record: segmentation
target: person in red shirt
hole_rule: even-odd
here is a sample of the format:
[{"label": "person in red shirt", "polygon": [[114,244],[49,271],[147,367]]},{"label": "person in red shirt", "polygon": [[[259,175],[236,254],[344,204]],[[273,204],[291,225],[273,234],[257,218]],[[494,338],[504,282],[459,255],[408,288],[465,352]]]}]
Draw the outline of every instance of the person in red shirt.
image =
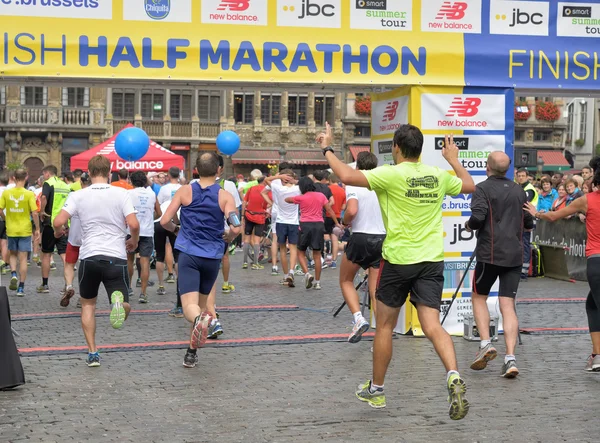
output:
[{"label": "person in red shirt", "polygon": [[[258,178],[258,185],[250,187],[244,197],[242,213],[243,212],[245,221],[244,234],[250,238],[254,253],[253,263],[251,267],[252,270],[259,270],[265,267],[258,263],[260,244],[265,228],[267,203],[261,194],[265,186],[263,185],[264,177]],[[250,244],[246,241],[244,244],[244,258],[243,269],[247,269]]]},{"label": "person in red shirt", "polygon": [[[591,354],[588,358],[585,370],[589,372],[600,372],[600,191],[594,191],[572,201],[569,205],[558,210],[544,213],[538,211],[536,207],[529,203],[524,206],[527,211],[537,218],[552,222],[580,213],[586,214],[584,220],[586,224],[587,236],[585,252],[587,260],[587,278],[590,288],[586,303],[586,310],[593,349]],[[593,186],[600,187],[600,169],[596,169],[593,181]]]},{"label": "person in red shirt", "polygon": [[[285,202],[299,205],[300,215],[300,234],[297,246],[298,252],[298,260],[305,275],[305,286],[307,290],[313,287],[314,280],[314,290],[320,290],[321,262],[321,252],[324,246],[324,234],[325,230],[323,212],[324,208],[327,214],[333,218],[335,226],[341,227],[332,209],[330,202],[324,194],[316,191],[315,183],[308,177],[302,177],[298,184],[301,195],[286,198]],[[307,248],[312,248],[315,265],[315,278],[308,271],[308,265],[306,255]]]},{"label": "person in red shirt", "polygon": [[[333,172],[329,177],[329,188],[333,195],[334,202],[332,206],[333,211],[337,219],[340,220],[342,211],[344,211],[346,207],[346,192],[339,184],[339,179]],[[325,231],[330,233],[332,245],[331,251],[332,253],[332,260],[328,267],[337,268],[337,261],[339,246],[339,239],[333,231],[334,221],[332,218],[328,217],[325,221]]]}]

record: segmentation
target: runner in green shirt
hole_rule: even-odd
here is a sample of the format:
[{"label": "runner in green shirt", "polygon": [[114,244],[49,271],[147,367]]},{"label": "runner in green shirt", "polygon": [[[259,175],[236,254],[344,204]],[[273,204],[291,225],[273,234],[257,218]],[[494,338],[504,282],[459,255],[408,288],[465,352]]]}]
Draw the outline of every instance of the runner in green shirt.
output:
[{"label": "runner in green shirt", "polygon": [[392,355],[392,336],[400,311],[410,292],[410,301],[415,305],[423,332],[433,344],[446,369],[451,419],[458,420],[467,416],[469,404],[465,397],[466,384],[459,374],[453,342],[440,323],[440,308],[444,282],[442,204],[445,195],[470,194],[476,189],[473,180],[458,160],[458,149],[451,136],[447,136],[442,154],[454,171],[455,176],[442,169],[420,163],[424,137],[417,127],[406,124],[397,129],[393,138],[393,150],[394,166],[385,165],[368,171],[356,170],[345,164],[335,156],[331,147],[333,138],[331,128],[327,123],[326,130],[318,138],[330,167],[344,184],[368,188],[377,193],[387,235],[383,245],[383,262],[381,267],[377,292],[376,331],[373,358],[373,378],[360,386],[356,394],[359,400],[367,402],[373,407],[380,408],[387,406],[383,389],[385,375]]}]

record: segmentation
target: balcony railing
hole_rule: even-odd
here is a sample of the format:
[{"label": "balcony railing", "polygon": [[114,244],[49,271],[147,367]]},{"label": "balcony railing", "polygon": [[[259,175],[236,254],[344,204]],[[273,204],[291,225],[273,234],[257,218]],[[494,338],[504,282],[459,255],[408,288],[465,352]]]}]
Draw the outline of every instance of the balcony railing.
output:
[{"label": "balcony railing", "polygon": [[171,135],[174,137],[192,137],[192,123],[184,121],[173,121],[171,124]]},{"label": "balcony railing", "polygon": [[88,109],[68,108],[62,108],[62,123],[69,126],[73,125],[78,126],[88,126],[92,124],[93,120],[93,115],[92,111]]},{"label": "balcony railing", "polygon": [[216,138],[219,133],[219,123],[199,123],[199,137],[202,138]]},{"label": "balcony railing", "polygon": [[142,126],[143,130],[147,133],[149,137],[164,137],[164,125],[162,121],[143,121]]},{"label": "balcony railing", "polygon": [[46,107],[41,108],[33,107],[27,107],[25,108],[21,108],[19,113],[20,119],[19,123],[24,124],[42,124],[44,125],[49,123],[49,113]]},{"label": "balcony railing", "polygon": [[134,125],[134,121],[132,120],[114,120],[113,125],[114,130],[113,128],[115,134],[119,132],[127,126],[130,125]]}]

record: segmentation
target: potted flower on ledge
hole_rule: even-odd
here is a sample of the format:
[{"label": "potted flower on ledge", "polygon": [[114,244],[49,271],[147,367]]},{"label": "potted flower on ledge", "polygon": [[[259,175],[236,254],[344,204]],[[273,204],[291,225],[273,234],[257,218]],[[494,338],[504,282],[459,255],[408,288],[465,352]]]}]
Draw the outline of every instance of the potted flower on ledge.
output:
[{"label": "potted flower on ledge", "polygon": [[582,148],[585,144],[585,139],[578,139],[574,141],[576,148]]},{"label": "potted flower on ledge", "polygon": [[354,106],[356,114],[362,116],[371,116],[371,99],[370,95],[366,95],[362,96],[356,96]]},{"label": "potted flower on ledge", "polygon": [[555,122],[560,119],[560,114],[558,106],[554,102],[548,101],[544,102],[538,101],[536,104],[535,115],[536,119],[549,122]]},{"label": "potted flower on ledge", "polygon": [[530,118],[531,114],[531,110],[527,103],[524,101],[515,101],[514,116],[514,120],[517,121],[526,121]]}]

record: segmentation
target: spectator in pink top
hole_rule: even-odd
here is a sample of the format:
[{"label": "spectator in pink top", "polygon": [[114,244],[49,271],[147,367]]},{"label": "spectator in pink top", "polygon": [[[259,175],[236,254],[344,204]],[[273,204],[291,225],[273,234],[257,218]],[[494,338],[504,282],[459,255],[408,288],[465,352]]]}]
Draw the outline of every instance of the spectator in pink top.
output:
[{"label": "spectator in pink top", "polygon": [[[302,177],[298,183],[301,195],[284,199],[286,202],[299,205],[300,215],[300,234],[298,244],[298,259],[301,267],[305,275],[305,286],[307,290],[313,287],[314,280],[314,290],[320,290],[321,260],[322,262],[321,254],[324,244],[324,236],[325,230],[323,214],[323,207],[334,221],[336,226],[341,227],[327,198],[321,193],[316,191],[313,181],[308,177]],[[315,278],[308,271],[308,265],[306,255],[306,249],[312,248],[315,265]]]}]

